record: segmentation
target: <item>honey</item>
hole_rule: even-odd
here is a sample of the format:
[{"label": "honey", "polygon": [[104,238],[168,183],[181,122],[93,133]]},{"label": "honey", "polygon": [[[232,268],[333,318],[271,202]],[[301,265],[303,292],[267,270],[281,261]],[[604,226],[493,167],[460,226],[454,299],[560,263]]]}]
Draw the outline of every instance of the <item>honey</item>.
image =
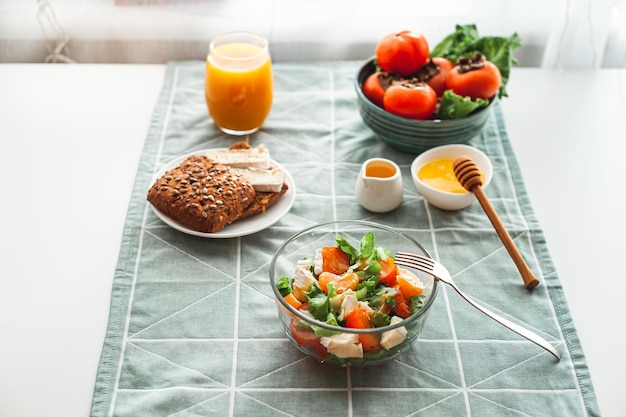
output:
[{"label": "honey", "polygon": [[383,161],[372,161],[366,165],[365,171],[365,175],[368,177],[385,178],[389,178],[395,175],[396,171],[394,167],[390,164]]},{"label": "honey", "polygon": [[[423,165],[418,171],[417,176],[423,183],[433,188],[446,192],[460,194],[469,192],[458,182],[453,170],[453,158],[439,158],[430,161]],[[481,171],[481,176],[484,182],[484,175]]]}]

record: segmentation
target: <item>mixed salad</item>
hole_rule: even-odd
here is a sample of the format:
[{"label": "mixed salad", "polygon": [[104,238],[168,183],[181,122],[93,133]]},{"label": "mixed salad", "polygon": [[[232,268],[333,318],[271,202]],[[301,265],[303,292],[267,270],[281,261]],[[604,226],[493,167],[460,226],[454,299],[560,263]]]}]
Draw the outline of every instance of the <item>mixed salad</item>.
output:
[{"label": "mixed salad", "polygon": [[[346,358],[358,358],[364,361],[383,358],[392,354],[407,339],[407,329],[402,326],[381,332],[359,333],[343,333],[342,328],[359,329],[373,329],[402,322],[423,307],[428,297],[424,293],[424,283],[413,273],[396,265],[390,249],[376,246],[374,232],[369,232],[361,238],[359,248],[353,247],[343,236],[336,236],[336,246],[327,246],[317,249],[313,257],[296,262],[294,277],[281,276],[277,282],[278,290],[287,303],[313,320],[305,321],[293,315],[290,325],[290,332],[300,347],[327,361],[332,360],[340,362]],[[334,330],[313,324],[314,320],[338,329]]]}]

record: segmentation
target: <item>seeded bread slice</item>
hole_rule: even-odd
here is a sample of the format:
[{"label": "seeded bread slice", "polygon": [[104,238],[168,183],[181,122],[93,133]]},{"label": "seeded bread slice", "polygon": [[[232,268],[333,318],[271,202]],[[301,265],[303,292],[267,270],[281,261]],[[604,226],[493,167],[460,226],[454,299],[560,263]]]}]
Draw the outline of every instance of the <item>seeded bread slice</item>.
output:
[{"label": "seeded bread slice", "polygon": [[253,201],[249,206],[245,208],[240,217],[240,219],[247,217],[260,212],[265,213],[266,209],[272,205],[280,199],[282,195],[286,193],[288,189],[286,181],[283,185],[281,190],[277,192],[257,192]]},{"label": "seeded bread slice", "polygon": [[222,229],[227,225],[240,218],[245,209],[253,203],[256,194],[249,181],[226,165],[220,164],[202,155],[196,155],[188,158],[177,167],[167,172],[155,182],[148,192],[147,199],[155,208],[168,217],[195,231],[213,233]]}]

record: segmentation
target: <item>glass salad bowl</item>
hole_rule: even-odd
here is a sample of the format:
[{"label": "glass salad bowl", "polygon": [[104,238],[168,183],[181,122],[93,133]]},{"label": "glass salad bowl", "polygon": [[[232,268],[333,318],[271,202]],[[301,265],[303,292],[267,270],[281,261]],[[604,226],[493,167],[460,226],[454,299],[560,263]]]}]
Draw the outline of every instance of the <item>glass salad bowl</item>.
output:
[{"label": "glass salad bowl", "polygon": [[321,362],[344,366],[378,364],[389,360],[412,348],[419,337],[437,293],[438,283],[432,276],[399,268],[393,262],[393,254],[399,250],[429,256],[425,249],[414,239],[387,226],[365,221],[336,221],[316,225],[298,232],[281,245],[273,256],[270,266],[270,282],[273,289],[280,323],[289,339],[297,349]]}]

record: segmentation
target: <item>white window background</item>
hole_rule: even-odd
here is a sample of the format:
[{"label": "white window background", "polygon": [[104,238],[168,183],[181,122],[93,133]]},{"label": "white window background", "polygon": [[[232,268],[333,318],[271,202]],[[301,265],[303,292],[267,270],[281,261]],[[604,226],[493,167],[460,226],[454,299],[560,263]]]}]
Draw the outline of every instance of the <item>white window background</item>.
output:
[{"label": "white window background", "polygon": [[404,0],[70,0],[0,0],[0,62],[42,62],[56,52],[72,61],[86,63],[164,63],[171,60],[205,59],[210,39],[221,32],[236,30],[250,30],[266,36],[270,43],[270,50],[275,61],[364,59],[373,55],[375,44],[384,35],[404,29],[411,29],[423,33],[432,46],[453,30],[456,24],[475,23],[481,35],[509,36],[515,32],[522,38],[522,47],[515,52],[520,66],[555,68],[562,70],[626,67],[626,0],[442,0],[434,1]]}]

